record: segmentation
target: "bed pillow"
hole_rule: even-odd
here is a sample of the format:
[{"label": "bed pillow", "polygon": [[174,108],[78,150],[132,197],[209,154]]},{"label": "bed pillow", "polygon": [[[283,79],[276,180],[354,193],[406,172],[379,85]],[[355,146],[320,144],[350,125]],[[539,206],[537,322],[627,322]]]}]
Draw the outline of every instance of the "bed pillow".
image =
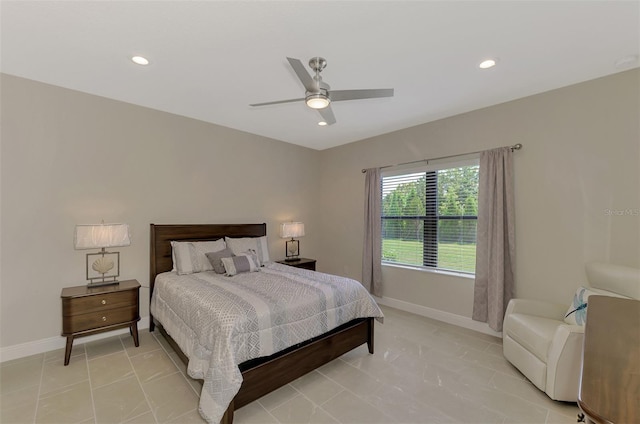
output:
[{"label": "bed pillow", "polygon": [[195,242],[183,242],[171,241],[172,253],[174,260],[174,267],[178,274],[182,275],[207,271],[213,271],[213,266],[206,256],[206,253],[220,251],[225,249],[226,245],[223,238],[215,241]]},{"label": "bed pillow", "polygon": [[586,322],[586,317],[588,305],[588,298],[593,295],[607,296],[624,298],[625,297],[612,292],[605,291],[592,288],[579,287],[574,295],[572,303],[565,315],[564,321],[568,324],[575,325],[584,326]]},{"label": "bed pillow", "polygon": [[255,272],[259,271],[259,267],[254,258],[255,256],[251,254],[242,253],[239,255],[231,257],[227,257],[221,258],[223,264],[226,271],[226,276],[233,276],[239,273],[248,272]]},{"label": "bed pillow", "polygon": [[225,269],[224,265],[222,262],[221,258],[227,258],[235,256],[231,250],[227,247],[220,251],[206,253],[206,256],[210,262],[212,266],[214,271],[219,274],[225,274]]},{"label": "bed pillow", "polygon": [[237,255],[248,250],[254,250],[257,254],[259,262],[258,266],[261,266],[271,261],[268,250],[267,237],[263,236],[261,237],[256,237],[236,238],[224,237],[228,247]]}]

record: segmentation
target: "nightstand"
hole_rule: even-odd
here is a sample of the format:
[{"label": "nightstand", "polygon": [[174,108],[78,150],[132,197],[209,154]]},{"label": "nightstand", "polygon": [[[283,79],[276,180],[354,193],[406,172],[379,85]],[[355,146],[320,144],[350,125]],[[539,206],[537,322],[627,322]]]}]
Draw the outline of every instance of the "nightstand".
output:
[{"label": "nightstand", "polygon": [[300,268],[306,269],[314,271],[316,270],[316,260],[307,258],[300,258],[294,261],[287,261],[283,260],[275,261],[278,263],[295,267]]},{"label": "nightstand", "polygon": [[62,336],[67,337],[64,365],[68,365],[71,353],[74,338],[125,327],[129,327],[135,346],[139,346],[137,323],[140,319],[139,312],[139,291],[140,285],[137,280],[126,280],[113,285],[97,287],[77,286],[64,288],[61,293],[62,305]]}]

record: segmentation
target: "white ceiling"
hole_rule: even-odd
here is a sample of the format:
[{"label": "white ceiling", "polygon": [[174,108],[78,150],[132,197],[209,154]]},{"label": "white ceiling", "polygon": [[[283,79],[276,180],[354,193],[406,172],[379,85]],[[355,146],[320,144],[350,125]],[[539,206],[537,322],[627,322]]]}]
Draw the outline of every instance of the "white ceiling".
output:
[{"label": "white ceiling", "polygon": [[[450,1],[1,1],[1,72],[177,114],[320,150],[640,66],[637,61],[620,67],[614,64],[623,57],[640,54],[640,1]],[[318,127],[319,115],[301,102],[252,109],[248,104],[303,97],[304,90],[285,57],[299,58],[305,65],[312,56],[323,56],[329,61],[322,78],[334,89],[395,88],[394,98],[339,102],[332,105],[338,123],[328,127]],[[498,66],[480,71],[477,64],[486,57],[498,57]],[[128,60],[132,55],[144,55],[152,64],[142,68]]]}]

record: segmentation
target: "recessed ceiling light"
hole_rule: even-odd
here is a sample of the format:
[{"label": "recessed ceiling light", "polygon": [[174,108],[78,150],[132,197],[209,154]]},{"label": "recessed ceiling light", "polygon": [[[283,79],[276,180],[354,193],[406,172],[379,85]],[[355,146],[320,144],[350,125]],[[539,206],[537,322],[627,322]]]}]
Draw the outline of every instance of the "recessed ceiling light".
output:
[{"label": "recessed ceiling light", "polygon": [[149,64],[149,60],[141,56],[133,56],[131,59],[133,62],[139,65],[147,65]]},{"label": "recessed ceiling light", "polygon": [[496,65],[496,60],[494,59],[488,59],[483,61],[479,64],[479,68],[483,69],[487,69],[492,67]]},{"label": "recessed ceiling light", "polygon": [[327,124],[327,122],[323,121],[318,122],[318,125],[321,126],[326,126]]}]

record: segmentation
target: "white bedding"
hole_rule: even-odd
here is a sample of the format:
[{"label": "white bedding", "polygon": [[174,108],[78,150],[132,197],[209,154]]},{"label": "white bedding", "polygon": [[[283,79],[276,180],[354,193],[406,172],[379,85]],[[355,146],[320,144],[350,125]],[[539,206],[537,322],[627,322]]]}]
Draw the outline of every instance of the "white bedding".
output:
[{"label": "white bedding", "polygon": [[189,359],[188,373],[191,377],[204,380],[200,401],[200,413],[210,423],[219,423],[229,404],[241,386],[242,377],[237,365],[248,360],[270,355],[296,344],[320,335],[356,318],[375,317],[382,321],[383,315],[376,303],[360,283],[351,279],[270,263],[257,272],[244,273],[229,277],[211,272],[204,272],[179,276],[174,272],[159,274],[156,278],[151,305],[151,312],[178,344]]}]

